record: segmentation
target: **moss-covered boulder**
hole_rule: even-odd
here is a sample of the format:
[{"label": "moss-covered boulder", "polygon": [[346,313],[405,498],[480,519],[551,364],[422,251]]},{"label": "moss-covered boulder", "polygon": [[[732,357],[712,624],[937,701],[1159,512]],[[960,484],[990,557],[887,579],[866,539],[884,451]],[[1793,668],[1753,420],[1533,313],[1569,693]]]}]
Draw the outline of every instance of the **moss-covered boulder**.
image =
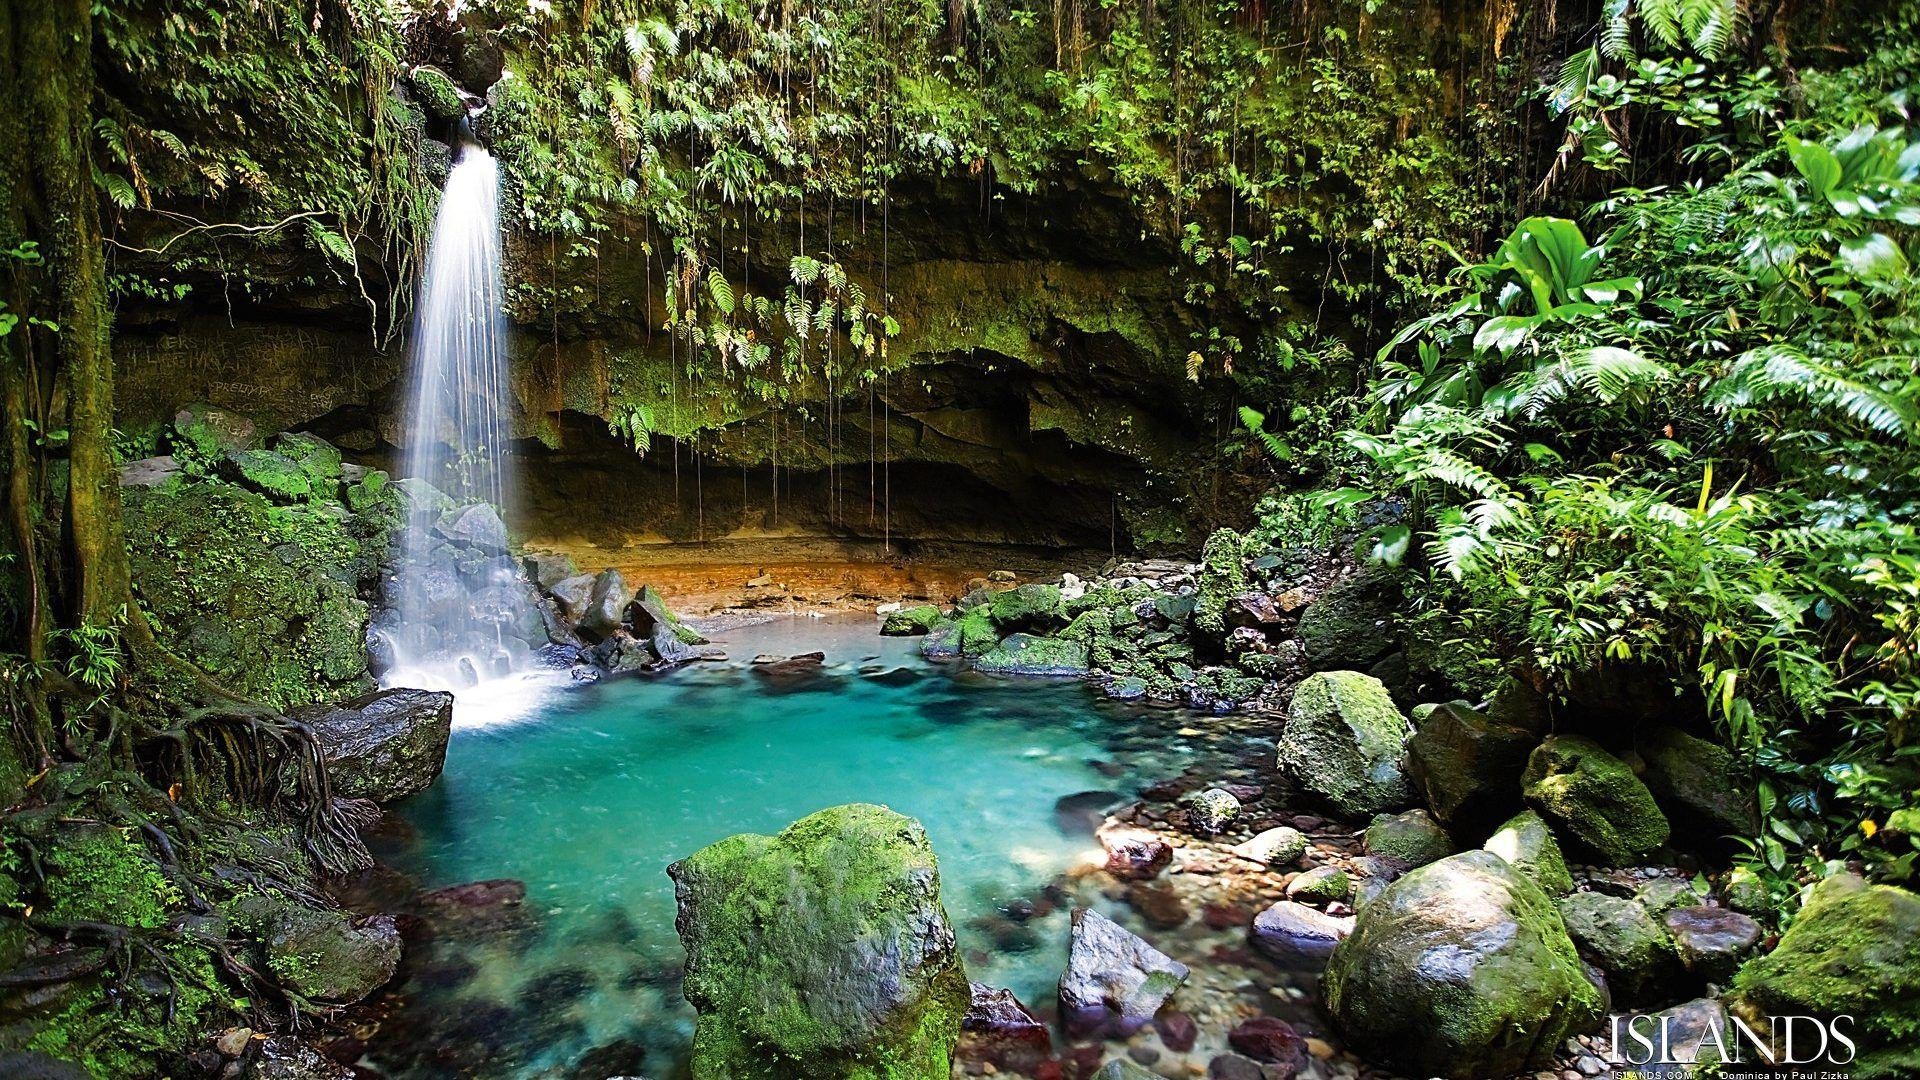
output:
[{"label": "moss-covered boulder", "polygon": [[1725,747],[1668,725],[1656,725],[1640,732],[1634,747],[1645,766],[1641,777],[1678,831],[1677,839],[1691,848],[1724,849],[1731,844],[1730,838],[1752,836],[1758,828],[1754,780]]},{"label": "moss-covered boulder", "polygon": [[1369,569],[1330,588],[1305,608],[1295,631],[1309,666],[1316,670],[1364,668],[1394,649],[1402,597],[1392,574],[1382,569]]},{"label": "moss-covered boulder", "polygon": [[[123,488],[123,507],[136,594],[162,642],[240,694],[281,707],[338,699],[374,689],[366,664],[370,609],[401,518],[392,484],[357,512],[332,499],[285,500],[208,476],[181,475],[156,485]],[[312,494],[311,480],[294,459],[274,456]]]},{"label": "moss-covered boulder", "polygon": [[1424,810],[1415,809],[1394,815],[1377,815],[1368,826],[1364,838],[1366,851],[1370,854],[1387,857],[1416,867],[1437,861],[1453,853],[1454,845],[1451,836]]},{"label": "moss-covered boulder", "polygon": [[773,836],[737,834],[669,867],[679,907],[676,924],[687,953],[684,993],[698,1011],[692,1060],[693,1080],[820,1078],[824,1080],[921,1080],[946,1076],[970,994],[940,897],[938,867],[924,831],[916,821],[882,807],[857,803],[818,811]]},{"label": "moss-covered boulder", "polygon": [[1243,553],[1244,539],[1232,530],[1222,529],[1213,533],[1203,546],[1197,579],[1192,618],[1195,631],[1214,641],[1223,640],[1227,632],[1226,611],[1233,599],[1247,590],[1248,584]]},{"label": "moss-covered boulder", "polygon": [[942,618],[942,613],[938,607],[930,604],[904,607],[888,613],[883,620],[881,634],[888,636],[918,636],[927,634]]},{"label": "moss-covered boulder", "polygon": [[1862,1079],[1920,1076],[1920,894],[1887,885],[1870,885],[1857,876],[1842,874],[1820,881],[1772,953],[1747,962],[1734,980],[1734,988],[1744,1000],[1768,1015],[1852,1016],[1859,1055],[1851,1074]]},{"label": "moss-covered boulder", "polygon": [[1558,900],[1558,906],[1568,931],[1581,953],[1606,973],[1608,986],[1617,1002],[1631,1003],[1646,999],[1650,992],[1679,974],[1681,965],[1672,940],[1662,925],[1643,906],[1632,900],[1593,892],[1577,892]]},{"label": "moss-covered boulder", "polygon": [[225,910],[231,926],[255,940],[264,957],[266,968],[281,984],[316,1005],[342,1005],[361,1000],[393,978],[401,955],[401,939],[392,916],[380,915],[354,919],[340,912],[307,907],[289,900],[253,894],[230,903]]},{"label": "moss-covered boulder", "polygon": [[1051,677],[1082,677],[1088,673],[1087,646],[1064,638],[1015,633],[1008,636],[972,662],[976,671],[993,674]]},{"label": "moss-covered boulder", "polygon": [[1510,815],[1519,803],[1519,780],[1540,737],[1527,728],[1497,721],[1460,701],[1433,706],[1417,722],[1407,745],[1409,777],[1440,821],[1478,831]]},{"label": "moss-covered boulder", "polygon": [[1061,591],[1057,585],[1030,583],[996,593],[986,607],[988,616],[1000,633],[1025,632],[1043,632],[1058,628],[1068,621],[1063,617]]},{"label": "moss-covered boulder", "polygon": [[1625,763],[1588,738],[1562,735],[1549,737],[1531,754],[1522,782],[1527,801],[1561,832],[1610,865],[1625,865],[1668,842],[1670,826],[1646,786]]},{"label": "moss-covered boulder", "polygon": [[420,65],[411,69],[406,76],[407,85],[428,116],[437,122],[446,123],[456,121],[465,116],[465,106],[454,80],[436,66]]},{"label": "moss-covered boulder", "polygon": [[1415,1075],[1466,1079],[1499,1076],[1548,1063],[1567,1037],[1595,1026],[1604,1008],[1598,990],[1588,981],[1558,911],[1535,884],[1495,854],[1475,850],[1419,868],[1392,883],[1360,912],[1352,934],[1335,946],[1322,984],[1328,1012],[1355,1050]]},{"label": "moss-covered boulder", "polygon": [[1286,895],[1289,900],[1307,905],[1322,906],[1336,902],[1345,902],[1353,893],[1353,878],[1339,867],[1324,865],[1306,871],[1296,876],[1287,886]]},{"label": "moss-covered boulder", "polygon": [[1403,805],[1410,794],[1404,770],[1404,747],[1410,728],[1383,684],[1367,675],[1351,671],[1320,672],[1304,680],[1296,690],[1278,746],[1279,763],[1305,787],[1345,814],[1361,817]]},{"label": "moss-covered boulder", "polygon": [[1499,855],[1531,879],[1549,896],[1558,897],[1573,891],[1574,884],[1559,845],[1547,823],[1534,811],[1528,810],[1516,815],[1496,830],[1483,846],[1485,850]]}]

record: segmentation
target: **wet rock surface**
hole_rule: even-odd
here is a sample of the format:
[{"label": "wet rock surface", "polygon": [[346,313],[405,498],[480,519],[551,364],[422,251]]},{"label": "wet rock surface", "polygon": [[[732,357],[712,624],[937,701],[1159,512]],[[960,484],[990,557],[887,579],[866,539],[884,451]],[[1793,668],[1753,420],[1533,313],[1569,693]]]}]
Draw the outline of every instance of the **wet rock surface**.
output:
[{"label": "wet rock surface", "polygon": [[328,766],[334,792],[344,796],[391,803],[429,788],[443,769],[451,733],[454,698],[450,693],[410,689],[388,689],[365,695],[336,706],[317,706],[296,712],[294,717],[313,731]]}]

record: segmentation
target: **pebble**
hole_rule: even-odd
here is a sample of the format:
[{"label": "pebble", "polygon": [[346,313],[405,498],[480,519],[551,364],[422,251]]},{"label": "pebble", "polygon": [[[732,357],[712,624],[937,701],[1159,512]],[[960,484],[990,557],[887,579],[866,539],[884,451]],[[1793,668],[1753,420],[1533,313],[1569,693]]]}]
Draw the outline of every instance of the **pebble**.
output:
[{"label": "pebble", "polygon": [[234,1027],[221,1032],[214,1040],[214,1048],[227,1057],[238,1057],[245,1049],[253,1033],[251,1029],[246,1027]]},{"label": "pebble", "polygon": [[1607,1067],[1603,1061],[1589,1054],[1584,1054],[1575,1061],[1575,1068],[1585,1076],[1598,1076],[1605,1072]]}]

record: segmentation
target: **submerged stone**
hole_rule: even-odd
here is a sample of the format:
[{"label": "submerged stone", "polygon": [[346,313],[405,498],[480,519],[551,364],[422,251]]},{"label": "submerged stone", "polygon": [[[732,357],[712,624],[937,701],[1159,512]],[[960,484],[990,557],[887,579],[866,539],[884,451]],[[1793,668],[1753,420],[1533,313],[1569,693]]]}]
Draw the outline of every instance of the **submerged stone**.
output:
[{"label": "submerged stone", "polygon": [[1162,954],[1145,941],[1092,909],[1075,909],[1072,918],[1072,935],[1068,964],[1058,986],[1062,1018],[1070,1034],[1080,1037],[1127,1037],[1146,1025],[1189,974],[1188,967]]},{"label": "submerged stone", "polygon": [[953,1048],[971,997],[940,897],[936,859],[919,823],[880,806],[854,804],[818,811],[772,837],[744,833],[721,841],[669,867],[679,908],[676,924],[687,953],[684,992],[697,1011],[691,1071],[696,1080],[785,1080],[789,1078],[910,1080],[949,1075]]}]

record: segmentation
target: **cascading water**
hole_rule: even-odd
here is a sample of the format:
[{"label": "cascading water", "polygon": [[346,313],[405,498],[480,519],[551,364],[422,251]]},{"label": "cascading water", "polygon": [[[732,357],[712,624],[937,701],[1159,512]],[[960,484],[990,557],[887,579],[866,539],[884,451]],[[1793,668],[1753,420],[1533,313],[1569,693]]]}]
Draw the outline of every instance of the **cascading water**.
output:
[{"label": "cascading water", "polygon": [[509,395],[502,288],[497,164],[491,154],[470,139],[463,139],[437,214],[418,306],[406,435],[408,520],[374,642],[386,664],[385,685],[462,691],[524,669],[529,652],[547,640],[526,579],[510,553],[499,510],[512,495],[506,452]]}]

